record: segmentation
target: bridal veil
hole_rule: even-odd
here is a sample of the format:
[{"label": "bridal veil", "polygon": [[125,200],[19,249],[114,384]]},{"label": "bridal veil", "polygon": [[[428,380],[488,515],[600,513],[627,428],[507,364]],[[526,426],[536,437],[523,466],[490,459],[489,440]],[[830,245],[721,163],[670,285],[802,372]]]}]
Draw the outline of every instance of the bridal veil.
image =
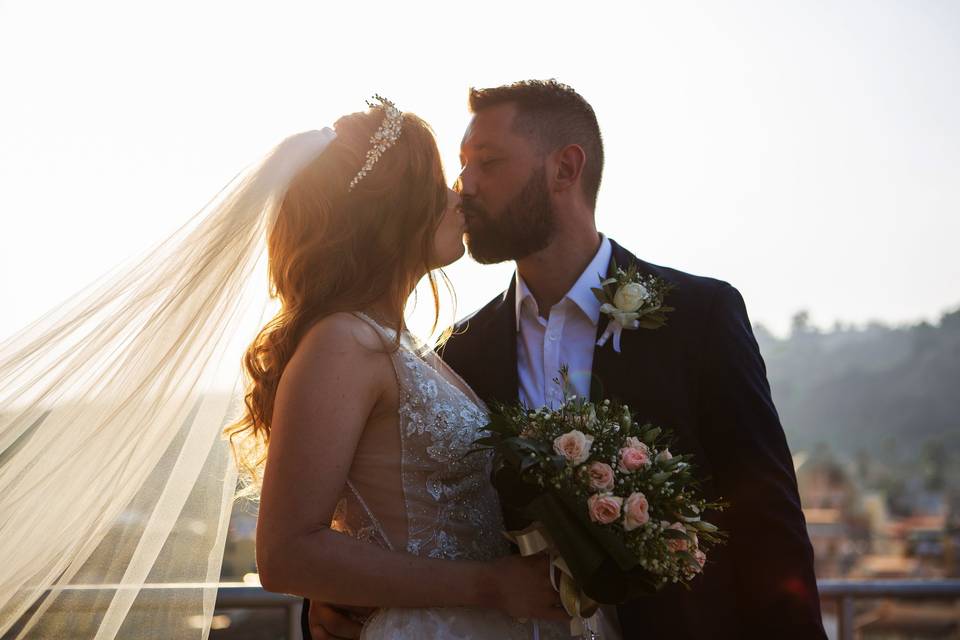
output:
[{"label": "bridal veil", "polygon": [[265,237],[291,180],[336,137],[331,129],[293,135],[236,178],[185,225],[141,259],[119,268],[0,344],[0,636],[15,638],[207,638],[214,606],[226,534],[237,478],[221,428],[237,417],[242,396],[241,356],[263,323],[270,299],[267,291]]}]

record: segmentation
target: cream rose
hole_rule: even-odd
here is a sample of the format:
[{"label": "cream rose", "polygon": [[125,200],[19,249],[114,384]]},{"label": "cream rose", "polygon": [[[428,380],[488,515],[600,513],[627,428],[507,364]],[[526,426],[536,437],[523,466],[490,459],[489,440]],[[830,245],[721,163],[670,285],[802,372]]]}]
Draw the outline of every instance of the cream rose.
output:
[{"label": "cream rose", "polygon": [[593,462],[588,469],[589,484],[590,488],[596,491],[608,491],[613,489],[614,485],[614,471],[608,464],[600,462]]},{"label": "cream rose", "polygon": [[625,530],[629,531],[649,522],[648,502],[643,493],[635,492],[628,497],[624,505],[624,520],[623,525]]},{"label": "cream rose", "polygon": [[607,494],[593,494],[588,500],[588,507],[589,515],[592,521],[602,524],[609,524],[619,519],[622,511],[623,498]]},{"label": "cream rose", "polygon": [[628,438],[628,445],[632,439],[639,446],[629,446],[619,449],[620,460],[618,465],[620,470],[626,472],[632,472],[651,463],[649,448],[635,438]]},{"label": "cream rose", "polygon": [[699,566],[698,572],[702,570],[705,564],[706,559],[706,555],[701,549],[697,549],[692,553],[695,559]]},{"label": "cream rose", "polygon": [[573,430],[556,438],[553,443],[554,451],[565,458],[570,462],[574,464],[579,464],[585,461],[589,456],[590,451],[594,438],[593,436],[585,434],[578,430]]},{"label": "cream rose", "polygon": [[650,296],[649,291],[642,285],[638,283],[628,283],[617,290],[614,297],[614,304],[619,310],[627,312],[636,312]]},{"label": "cream rose", "polygon": [[[689,548],[689,542],[687,539],[671,538],[666,540],[669,549],[674,552],[683,551],[687,551]],[[674,522],[667,528],[685,532],[686,532],[686,529],[682,523]]]},{"label": "cream rose", "polygon": [[663,462],[671,460],[673,457],[668,448],[664,450],[657,454],[656,459],[659,462]]}]

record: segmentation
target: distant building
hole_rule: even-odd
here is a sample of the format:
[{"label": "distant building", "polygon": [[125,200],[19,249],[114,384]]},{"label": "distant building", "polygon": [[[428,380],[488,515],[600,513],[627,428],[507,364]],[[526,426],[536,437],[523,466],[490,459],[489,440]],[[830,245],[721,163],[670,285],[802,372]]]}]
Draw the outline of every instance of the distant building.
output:
[{"label": "distant building", "polygon": [[833,456],[825,446],[820,446],[812,454],[800,453],[794,457],[799,490],[810,539],[814,549],[816,575],[821,578],[846,576],[856,561],[857,557],[868,550],[870,533],[869,520],[860,500],[860,492],[847,469]]}]

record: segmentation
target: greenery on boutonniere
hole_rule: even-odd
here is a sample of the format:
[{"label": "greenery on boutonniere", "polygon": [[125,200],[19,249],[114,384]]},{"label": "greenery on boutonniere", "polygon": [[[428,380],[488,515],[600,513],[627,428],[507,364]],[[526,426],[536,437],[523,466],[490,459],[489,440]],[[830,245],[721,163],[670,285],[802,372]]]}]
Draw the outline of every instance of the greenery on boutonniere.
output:
[{"label": "greenery on boutonniere", "polygon": [[602,347],[612,335],[614,339],[613,347],[615,351],[620,352],[620,334],[625,329],[658,329],[667,323],[667,314],[675,309],[664,304],[665,298],[674,287],[674,285],[657,276],[640,274],[636,264],[632,264],[625,270],[617,265],[611,257],[609,272],[614,276],[601,278],[600,287],[591,289],[601,305],[601,313],[608,315],[610,319],[607,327],[597,344]]}]

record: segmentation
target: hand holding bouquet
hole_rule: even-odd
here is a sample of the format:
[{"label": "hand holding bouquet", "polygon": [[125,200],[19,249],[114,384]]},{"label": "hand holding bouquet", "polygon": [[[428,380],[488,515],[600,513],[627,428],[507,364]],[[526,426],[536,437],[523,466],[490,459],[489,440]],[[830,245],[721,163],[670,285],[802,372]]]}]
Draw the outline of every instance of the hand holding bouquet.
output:
[{"label": "hand holding bouquet", "polygon": [[557,411],[542,409],[533,412],[519,405],[493,407],[487,436],[476,441],[478,445],[494,450],[493,480],[506,512],[520,519],[509,523],[526,529],[510,533],[525,554],[550,549],[566,577],[564,604],[571,615],[588,618],[598,603],[615,604],[650,593],[671,582],[687,585],[703,570],[710,548],[723,541],[725,534],[704,518],[707,511],[723,509],[720,502],[708,502],[700,495],[689,457],[670,452],[665,432],[651,424],[638,424],[628,406],[606,400],[597,404],[570,396]]}]

